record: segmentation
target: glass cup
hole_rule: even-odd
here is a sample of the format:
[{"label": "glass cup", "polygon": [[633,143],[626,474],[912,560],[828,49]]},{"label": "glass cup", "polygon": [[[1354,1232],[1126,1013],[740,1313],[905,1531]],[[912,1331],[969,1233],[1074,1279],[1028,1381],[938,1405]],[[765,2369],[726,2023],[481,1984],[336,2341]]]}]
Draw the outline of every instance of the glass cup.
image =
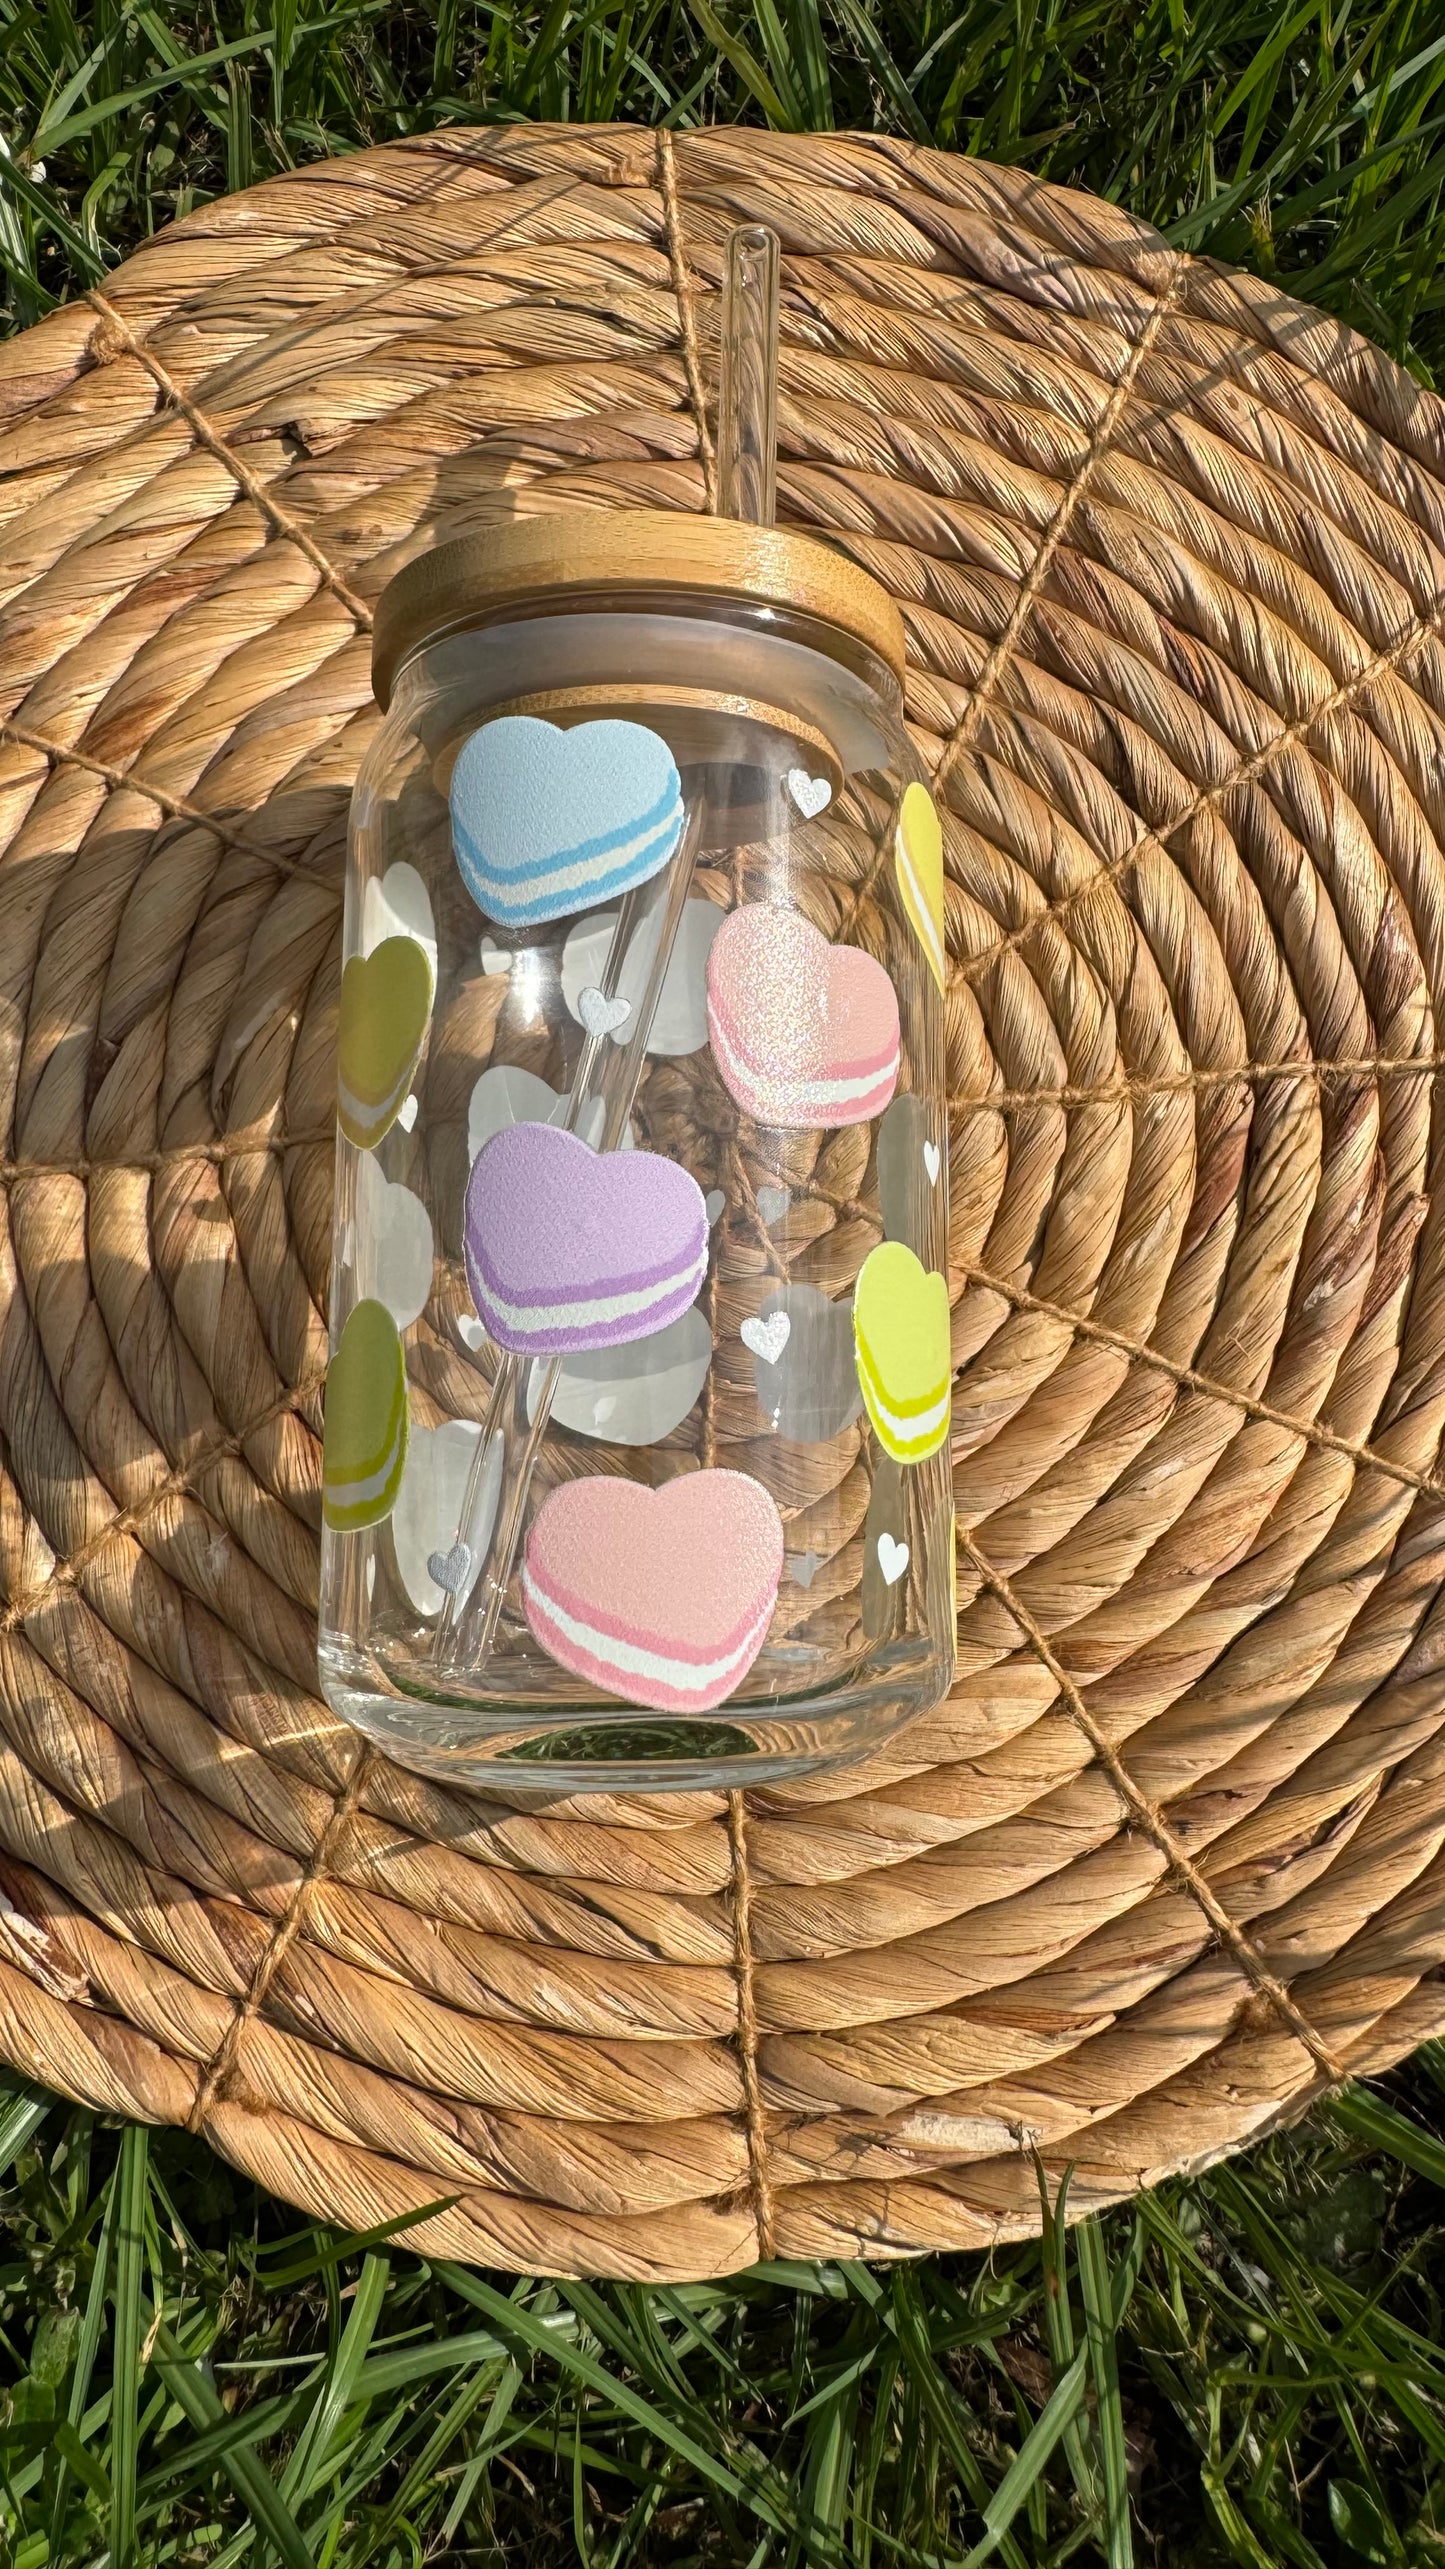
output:
[{"label": "glass cup", "polygon": [[942,846],[937,814],[902,719],[903,632],[893,603],[865,574],[811,539],[719,519],[633,513],[520,520],[421,556],[390,584],[377,614],[374,673],[383,720],[353,794],[344,932],[319,1657],[327,1700],[399,1759],[438,1777],[554,1792],[773,1781],[860,1753],[945,1694],[954,1669]]}]

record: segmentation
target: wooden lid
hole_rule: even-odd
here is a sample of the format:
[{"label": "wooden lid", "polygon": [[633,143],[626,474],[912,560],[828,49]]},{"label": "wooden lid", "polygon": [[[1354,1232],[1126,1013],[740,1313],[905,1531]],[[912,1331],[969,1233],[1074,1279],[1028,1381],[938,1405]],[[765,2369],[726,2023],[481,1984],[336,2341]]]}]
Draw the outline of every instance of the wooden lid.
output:
[{"label": "wooden lid", "polygon": [[641,596],[750,603],[811,619],[846,646],[864,645],[902,679],[906,642],[900,610],[879,584],[842,555],[806,535],[683,512],[652,509],[625,513],[568,512],[507,521],[438,546],[408,562],[381,593],[373,636],[372,674],[377,703],[386,708],[398,669],[430,641],[541,600],[615,604]]}]

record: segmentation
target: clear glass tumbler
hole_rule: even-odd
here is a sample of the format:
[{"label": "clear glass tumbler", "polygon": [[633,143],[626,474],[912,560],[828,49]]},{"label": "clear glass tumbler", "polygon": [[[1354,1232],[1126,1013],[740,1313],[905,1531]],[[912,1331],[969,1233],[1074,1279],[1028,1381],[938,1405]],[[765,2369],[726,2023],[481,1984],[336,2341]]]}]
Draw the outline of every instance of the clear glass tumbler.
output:
[{"label": "clear glass tumbler", "polygon": [[942,853],[938,818],[901,717],[902,626],[888,597],[858,569],[810,539],[726,520],[639,513],[525,519],[446,546],[406,567],[381,599],[374,656],[382,723],[354,790],[340,999],[336,1205],[324,1467],[320,1666],[328,1701],[402,1760],[433,1775],[552,1791],[768,1781],[859,1753],[946,1692],[953,1668]]}]

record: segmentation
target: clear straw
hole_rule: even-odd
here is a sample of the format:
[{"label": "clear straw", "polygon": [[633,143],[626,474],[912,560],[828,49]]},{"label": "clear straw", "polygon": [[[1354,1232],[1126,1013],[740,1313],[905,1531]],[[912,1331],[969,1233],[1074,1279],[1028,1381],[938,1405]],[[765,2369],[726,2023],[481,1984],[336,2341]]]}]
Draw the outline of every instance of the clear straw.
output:
[{"label": "clear straw", "polygon": [[746,523],[771,527],[775,518],[779,239],[767,225],[736,227],[728,238],[722,324],[717,446],[718,515]]},{"label": "clear straw", "polygon": [[[480,1674],[497,1641],[523,1533],[530,1486],[561,1369],[561,1359],[548,1363],[528,1417],[528,1361],[499,1353],[484,1427],[470,1473],[456,1536],[466,1570],[464,1593],[445,1594],[433,1648],[438,1675]],[[727,240],[717,436],[717,515],[760,526],[774,522],[779,258],[778,236],[764,225],[736,227]],[[635,931],[656,900],[660,908],[659,932],[625,1044],[589,1037],[574,1077],[565,1123],[575,1132],[593,1101],[604,1100],[603,1149],[617,1148],[625,1133],[646,1062],[646,1038],[684,910],[705,816],[701,801],[690,801],[686,826],[660,886],[624,900],[600,985],[605,997],[615,994]]]}]

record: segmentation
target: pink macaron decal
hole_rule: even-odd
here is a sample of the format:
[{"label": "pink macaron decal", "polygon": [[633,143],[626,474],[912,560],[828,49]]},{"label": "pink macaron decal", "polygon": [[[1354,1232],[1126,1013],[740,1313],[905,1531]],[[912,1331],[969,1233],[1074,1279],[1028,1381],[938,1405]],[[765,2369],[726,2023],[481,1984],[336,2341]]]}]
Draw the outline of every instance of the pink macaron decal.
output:
[{"label": "pink macaron decal", "polygon": [[468,1282],[478,1316],[499,1346],[518,1356],[569,1355],[643,1339],[667,1327],[693,1304],[706,1275],[710,1240],[704,1198],[692,1174],[676,1163],[646,1151],[597,1153],[575,1134],[547,1124],[529,1122],[503,1127],[486,1142],[473,1165],[465,1200],[464,1253]]},{"label": "pink macaron decal", "polygon": [[775,1127],[839,1127],[881,1114],[893,1096],[900,1064],[899,1014],[894,986],[883,966],[861,949],[832,945],[802,914],[769,904],[749,904],[729,914],[713,940],[708,961],[708,1023],[714,1058],[722,1079],[738,1105],[758,1122]]},{"label": "pink macaron decal", "polygon": [[549,1494],[532,1525],[525,1552],[523,1594],[529,1627],[548,1653],[575,1676],[638,1707],[683,1714],[704,1713],[732,1695],[749,1672],[770,1626],[783,1564],[783,1528],[773,1499],[751,1476],[724,1469],[702,1469],[655,1489],[605,1475],[563,1483]]}]

